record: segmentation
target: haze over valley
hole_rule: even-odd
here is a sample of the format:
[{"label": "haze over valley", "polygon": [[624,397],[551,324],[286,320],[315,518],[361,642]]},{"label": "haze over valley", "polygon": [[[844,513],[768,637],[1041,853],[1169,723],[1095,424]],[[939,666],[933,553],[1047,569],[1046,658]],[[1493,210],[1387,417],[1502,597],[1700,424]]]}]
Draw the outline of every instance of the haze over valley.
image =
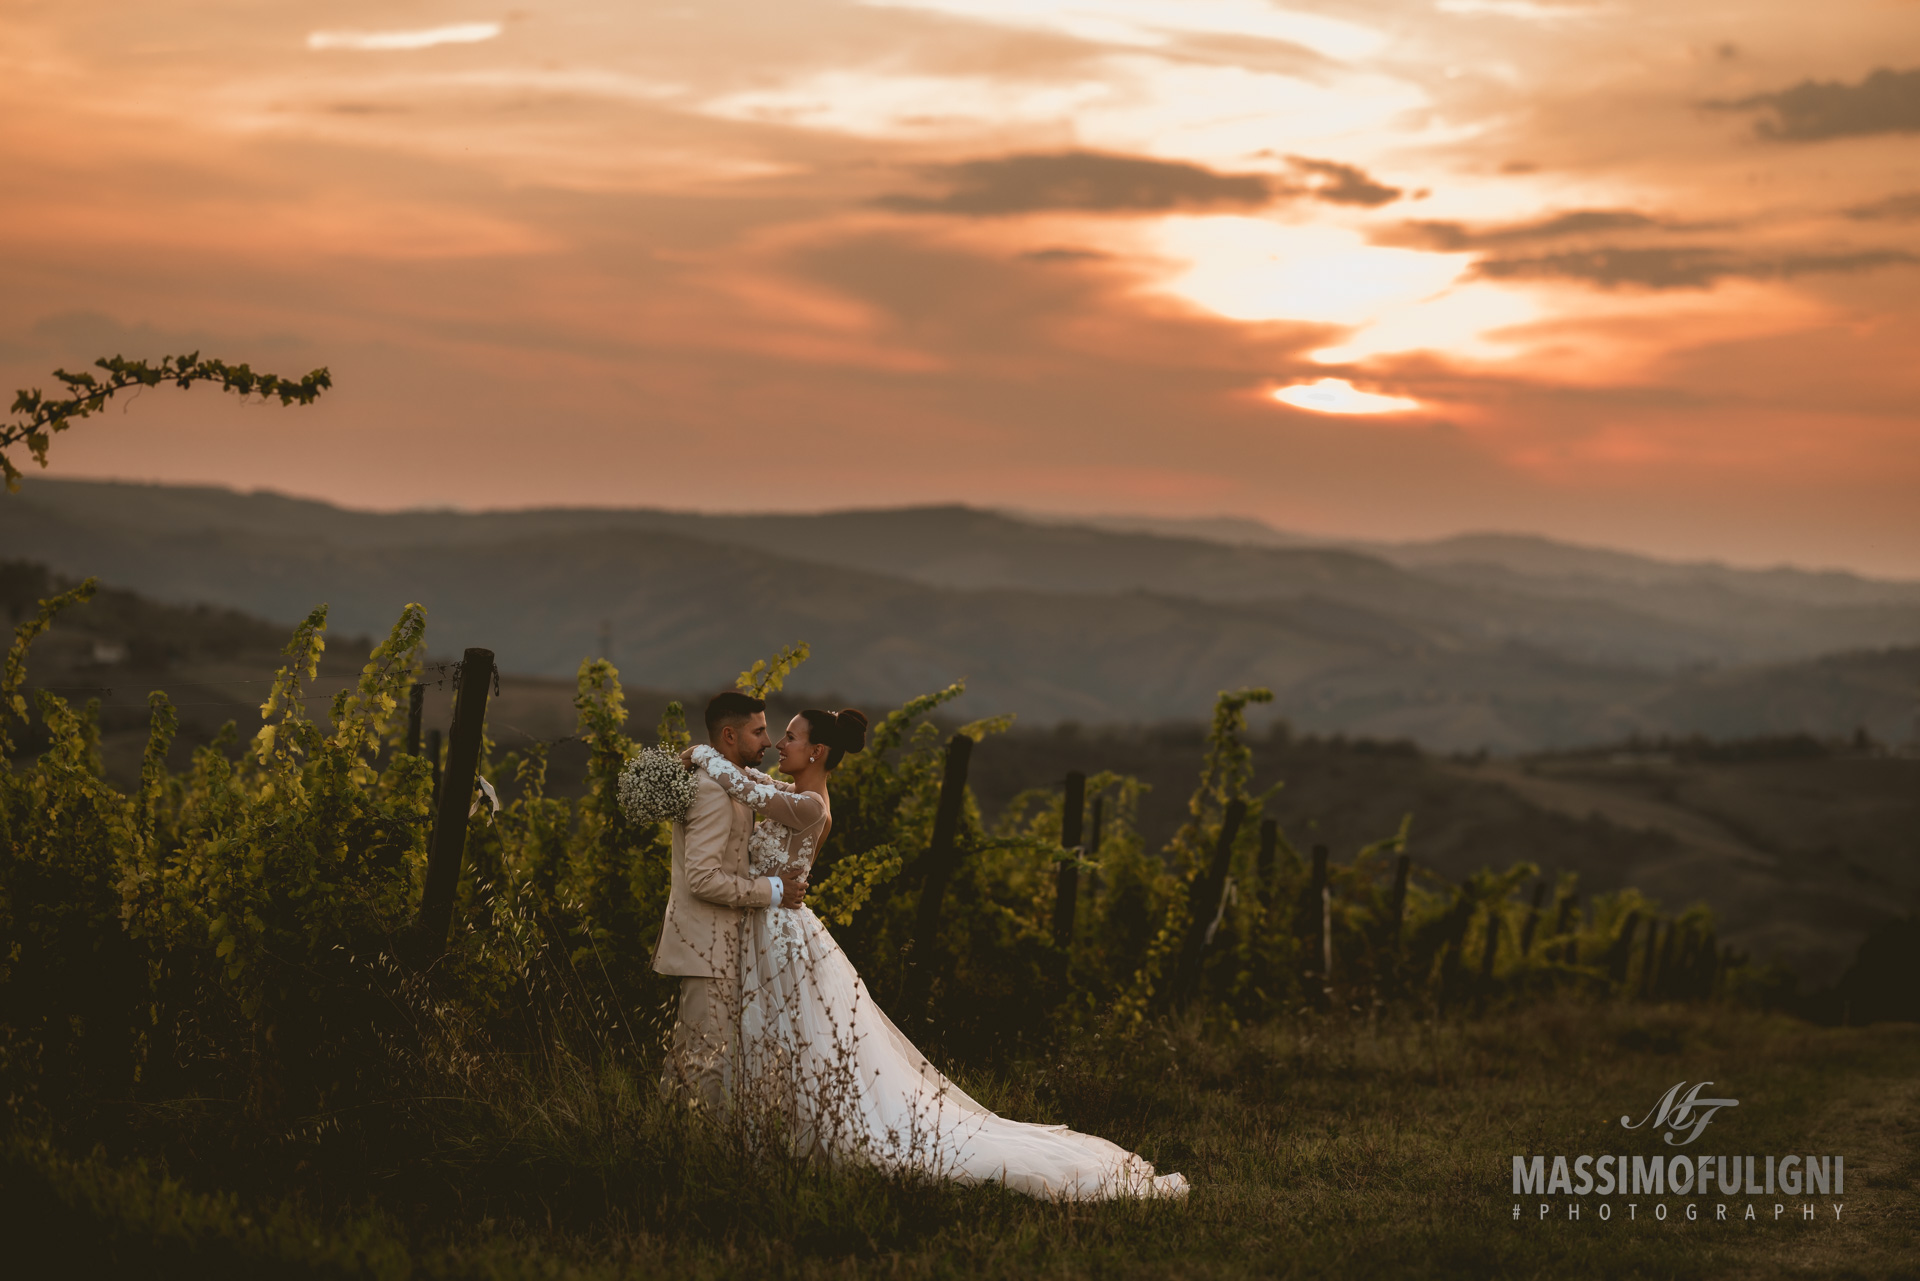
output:
[{"label": "haze over valley", "polygon": [[1920,678],[1920,584],[1829,573],[1690,565],[1506,534],[1417,543],[1332,546],[1253,529],[1045,520],[954,506],[753,517],[625,509],[370,513],[258,491],[35,479],[0,509],[0,542],[11,555],[178,603],[213,603],[286,624],[327,602],[334,634],[382,635],[407,600],[426,603],[436,653],[486,645],[507,672],[563,678],[604,649],[631,683],[687,691],[723,685],[750,659],[799,640],[814,646],[801,683],[809,691],[888,704],[964,678],[968,715],[1014,712],[1028,724],[1148,722],[1200,718],[1218,689],[1265,684],[1277,694],[1273,712],[1304,732],[1413,740],[1429,750],[1523,751],[1665,735],[1868,734],[1894,744],[1911,737]]}]

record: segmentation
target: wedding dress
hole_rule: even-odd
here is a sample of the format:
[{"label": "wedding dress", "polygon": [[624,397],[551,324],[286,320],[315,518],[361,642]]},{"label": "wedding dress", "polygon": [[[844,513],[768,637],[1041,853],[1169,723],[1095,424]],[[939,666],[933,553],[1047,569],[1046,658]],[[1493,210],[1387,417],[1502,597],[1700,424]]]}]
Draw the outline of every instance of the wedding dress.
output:
[{"label": "wedding dress", "polygon": [[[810,908],[787,909],[748,910],[741,932],[741,1037],[735,1092],[750,1119],[774,1120],[802,1152],[967,1183],[994,1182],[1035,1197],[1061,1200],[1185,1196],[1188,1183],[1179,1173],[1158,1175],[1148,1161],[1107,1140],[1056,1125],[1028,1124],[1000,1117],[974,1100],[931,1065],[878,1007],[849,959]],[[757,823],[749,845],[752,872],[768,876],[793,865],[810,866],[831,821],[826,798],[736,767],[710,748],[699,748],[693,762],[769,821]]]}]

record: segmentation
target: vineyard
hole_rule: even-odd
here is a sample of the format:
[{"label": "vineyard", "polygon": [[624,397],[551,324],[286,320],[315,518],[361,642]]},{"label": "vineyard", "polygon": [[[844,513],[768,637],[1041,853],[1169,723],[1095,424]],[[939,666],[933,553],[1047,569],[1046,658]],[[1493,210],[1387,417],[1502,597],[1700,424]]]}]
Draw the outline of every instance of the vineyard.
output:
[{"label": "vineyard", "polygon": [[[648,967],[669,884],[667,830],[631,826],[617,804],[617,774],[636,747],[616,670],[598,659],[579,669],[577,738],[590,750],[584,795],[549,795],[546,744],[501,753],[485,730],[491,655],[472,649],[458,672],[425,662],[425,611],[411,605],[322,717],[307,690],[326,644],[324,607],[296,629],[254,732],[229,727],[178,773],[166,767],[177,712],[156,692],[140,785],[124,795],[104,780],[94,710],[27,684],[31,645],[91,584],[52,598],[17,629],[0,694],[0,1083],[7,1093],[8,1182],[45,1222],[99,1237],[114,1260],[299,1260],[321,1273],[405,1275],[424,1249],[448,1271],[534,1272],[544,1257],[631,1264],[692,1251],[723,1272],[736,1251],[776,1259],[782,1234],[805,1247],[781,1266],[914,1249],[964,1210],[1019,1237],[1046,1211],[1000,1197],[792,1167],[667,1110],[653,1096],[672,992]],[[1526,863],[1446,883],[1408,853],[1417,814],[1358,851],[1295,846],[1253,789],[1244,715],[1265,690],[1220,695],[1183,824],[1164,849],[1147,849],[1134,825],[1141,785],[1110,772],[1023,794],[989,827],[965,783],[973,744],[1007,727],[1003,717],[944,732],[934,722],[956,685],[876,717],[870,748],[834,774],[834,826],[810,896],[887,1011],[986,1100],[1017,1115],[1096,1127],[1206,1187],[1251,1177],[1220,1156],[1236,1091],[1257,1111],[1290,1072],[1306,1099],[1349,1077],[1434,1090],[1519,1050],[1548,1062],[1598,1033],[1640,1051],[1693,1036],[1777,1039],[1777,1026],[1744,1011],[1770,979],[1718,944],[1704,908],[1669,917],[1634,890],[1583,897],[1568,877],[1550,886]],[[419,721],[421,685],[451,679],[462,692],[447,738]],[[804,646],[742,672],[741,687],[773,693],[804,657]],[[1164,1212],[1136,1206],[1097,1221],[1115,1251]],[[648,741],[687,743],[685,716],[673,704]],[[1324,1167],[1294,1139],[1283,1185]],[[726,1210],[740,1198],[765,1209],[748,1224]],[[1911,1046],[1880,1039],[1869,1050],[1897,1057]]]}]

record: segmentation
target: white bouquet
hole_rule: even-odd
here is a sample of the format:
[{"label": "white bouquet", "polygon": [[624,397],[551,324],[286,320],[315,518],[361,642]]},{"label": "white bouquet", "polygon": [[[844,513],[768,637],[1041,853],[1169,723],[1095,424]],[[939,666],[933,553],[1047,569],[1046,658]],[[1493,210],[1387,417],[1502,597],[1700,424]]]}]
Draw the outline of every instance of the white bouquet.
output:
[{"label": "white bouquet", "polygon": [[683,767],[676,751],[664,746],[643,748],[622,769],[618,782],[618,798],[622,811],[631,822],[641,827],[649,827],[657,823],[682,819],[689,810],[696,793],[696,776]]}]

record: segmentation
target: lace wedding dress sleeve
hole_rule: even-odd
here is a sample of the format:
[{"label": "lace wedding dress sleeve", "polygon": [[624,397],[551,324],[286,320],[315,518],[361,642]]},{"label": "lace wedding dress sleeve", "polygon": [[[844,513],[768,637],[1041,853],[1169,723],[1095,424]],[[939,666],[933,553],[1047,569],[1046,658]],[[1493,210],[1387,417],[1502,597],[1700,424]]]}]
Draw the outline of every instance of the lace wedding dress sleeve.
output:
[{"label": "lace wedding dress sleeve", "polygon": [[757,770],[738,768],[710,746],[702,745],[694,749],[691,756],[692,763],[711,777],[730,795],[756,811],[790,829],[805,831],[816,825],[825,817],[826,809],[821,799],[813,794],[793,792],[791,784],[779,783]]}]

